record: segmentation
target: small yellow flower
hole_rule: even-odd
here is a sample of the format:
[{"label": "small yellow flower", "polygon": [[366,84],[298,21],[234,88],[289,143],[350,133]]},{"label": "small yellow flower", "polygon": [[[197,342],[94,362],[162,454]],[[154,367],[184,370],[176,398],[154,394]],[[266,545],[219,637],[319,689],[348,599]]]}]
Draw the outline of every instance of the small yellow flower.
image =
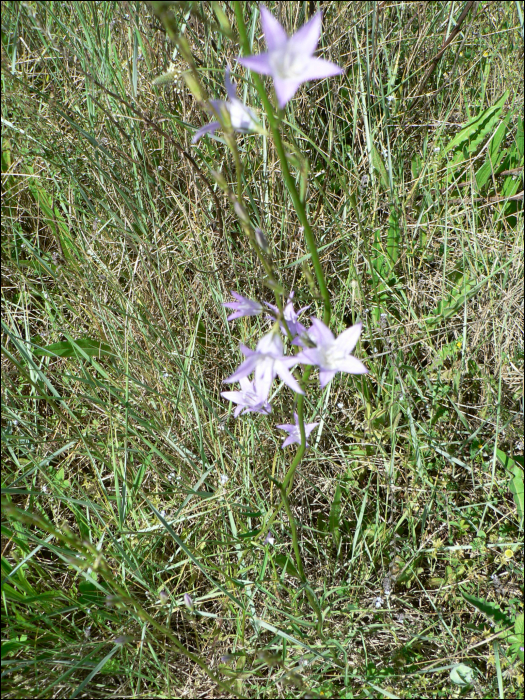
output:
[{"label": "small yellow flower", "polygon": [[512,559],[514,555],[512,550],[511,549],[507,549],[506,551],[505,549],[504,556],[508,559]]}]

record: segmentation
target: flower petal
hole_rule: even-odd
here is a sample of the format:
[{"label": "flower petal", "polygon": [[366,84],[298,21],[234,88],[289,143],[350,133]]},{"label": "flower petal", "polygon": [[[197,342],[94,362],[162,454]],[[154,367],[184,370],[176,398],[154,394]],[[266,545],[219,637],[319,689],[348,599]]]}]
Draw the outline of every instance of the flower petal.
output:
[{"label": "flower petal", "polygon": [[283,79],[274,75],[274,85],[279,107],[284,108],[288,102],[292,99],[300,86],[305,80],[303,79]]},{"label": "flower petal", "polygon": [[364,374],[368,373],[368,370],[364,364],[359,360],[350,354],[349,356],[337,362],[337,367],[336,371],[340,371],[345,372],[352,374]]},{"label": "flower petal", "polygon": [[335,376],[336,372],[335,370],[325,370],[321,369],[320,372],[320,384],[321,388],[324,388],[331,380],[334,376]]},{"label": "flower petal", "polygon": [[270,358],[266,357],[263,360],[258,354],[257,359],[257,365],[255,369],[255,382],[257,387],[258,395],[265,399],[268,397],[272,382],[275,377],[275,361]]},{"label": "flower petal", "polygon": [[337,75],[344,73],[344,70],[335,64],[329,61],[319,58],[314,57],[305,59],[304,65],[301,77],[301,81],[303,82],[311,80],[315,80]]},{"label": "flower petal", "polygon": [[207,133],[214,133],[220,126],[219,122],[214,121],[198,129],[195,133],[192,139],[192,145],[198,142],[202,136],[203,136]]},{"label": "flower petal", "polygon": [[297,393],[304,395],[304,392],[297,381],[291,373],[283,363],[279,361],[275,361],[275,370],[278,375],[282,380],[288,386]]},{"label": "flower petal", "polygon": [[239,382],[241,386],[241,390],[245,393],[248,391],[250,391],[254,390],[253,383],[254,382],[250,381],[247,377],[242,377],[239,381]]},{"label": "flower petal", "polygon": [[227,321],[231,321],[241,317],[243,317],[246,315],[240,310],[236,310],[235,312],[231,314],[227,317]]},{"label": "flower petal", "polygon": [[320,366],[322,359],[321,353],[318,349],[314,348],[305,348],[305,349],[293,357],[298,364],[303,364]]},{"label": "flower petal", "polygon": [[253,350],[244,345],[245,344],[240,343],[239,346],[242,353],[247,357],[258,354]]},{"label": "flower petal", "polygon": [[230,75],[231,72],[229,64],[225,71],[225,85],[227,94],[230,100],[234,101],[237,97],[236,90],[236,84],[231,80]]},{"label": "flower petal", "polygon": [[230,401],[237,403],[243,402],[244,400],[243,392],[239,391],[227,391],[219,393],[222,397]]},{"label": "flower petal", "polygon": [[257,350],[258,352],[270,354],[271,356],[281,358],[283,354],[283,344],[280,335],[272,330],[261,338],[257,344]]},{"label": "flower petal", "polygon": [[222,381],[225,383],[233,383],[239,381],[243,377],[248,376],[255,368],[259,360],[258,354],[254,354],[246,359],[237,369],[231,376]]},{"label": "flower petal", "polygon": [[290,435],[283,441],[282,445],[282,449],[296,442],[297,442],[296,437],[292,435]]},{"label": "flower petal", "polygon": [[334,340],[334,335],[326,325],[320,320],[314,317],[311,318],[312,325],[308,332],[308,334],[314,341],[319,346],[331,345]]},{"label": "flower petal", "polygon": [[305,427],[305,432],[307,438],[310,434],[319,424],[318,422],[314,422],[316,423],[306,424]]},{"label": "flower petal", "polygon": [[290,48],[292,45],[296,51],[300,51],[305,57],[313,54],[317,47],[321,32],[322,17],[322,13],[319,11],[289,39]]},{"label": "flower petal", "polygon": [[240,64],[259,74],[266,75],[273,75],[273,69],[269,61],[269,56],[268,52],[263,54],[255,55],[244,57],[240,57],[237,59]]},{"label": "flower petal", "polygon": [[336,339],[334,345],[339,352],[350,353],[354,348],[359,338],[362,331],[362,323],[360,322],[343,331]]},{"label": "flower petal", "polygon": [[296,425],[292,424],[280,424],[276,425],[276,427],[282,430],[284,430],[288,432],[290,432],[296,428]]},{"label": "flower petal", "polygon": [[279,22],[264,5],[260,5],[261,23],[266,42],[267,47],[270,52],[280,47],[288,41],[288,37],[285,30]]},{"label": "flower petal", "polygon": [[276,315],[279,313],[279,310],[277,306],[270,303],[269,302],[265,302],[265,305],[269,308],[274,311]]}]

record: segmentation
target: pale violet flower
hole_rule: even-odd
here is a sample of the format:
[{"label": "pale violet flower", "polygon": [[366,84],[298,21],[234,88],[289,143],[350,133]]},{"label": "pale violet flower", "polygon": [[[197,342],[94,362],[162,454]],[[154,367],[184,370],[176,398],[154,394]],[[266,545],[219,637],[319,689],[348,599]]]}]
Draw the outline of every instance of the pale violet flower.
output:
[{"label": "pale violet flower", "polygon": [[186,606],[190,611],[194,611],[194,603],[192,598],[188,593],[184,593],[184,602]]},{"label": "pale violet flower", "polygon": [[320,368],[320,384],[323,389],[338,371],[354,374],[364,374],[369,372],[362,362],[350,354],[356,345],[362,330],[362,322],[358,323],[344,331],[336,338],[327,326],[317,318],[311,318],[312,325],[308,332],[308,337],[316,344],[314,348],[307,347],[294,357],[296,361],[303,364],[315,365]]},{"label": "pale violet flower", "polygon": [[[283,310],[283,315],[293,339],[293,343],[297,345],[303,345],[303,343],[300,339],[300,335],[306,332],[305,326],[298,320],[300,315],[310,307],[308,306],[303,307],[296,312],[294,311],[293,300],[294,292],[292,291],[289,296],[287,303]],[[267,307],[271,309],[277,318],[279,312],[278,307],[265,301]],[[283,333],[286,333],[286,329],[283,323],[281,321],[280,326]]]},{"label": "pale violet flower", "polygon": [[290,357],[283,357],[283,343],[279,334],[272,329],[269,333],[263,336],[257,344],[256,350],[252,350],[241,344],[240,349],[247,358],[229,378],[223,381],[229,383],[240,381],[243,377],[247,377],[251,372],[255,372],[255,385],[260,396],[267,397],[273,380],[277,375],[296,393],[305,394],[291,373],[289,368],[297,364],[296,356]]},{"label": "pale violet flower", "polygon": [[272,533],[273,532],[269,531],[266,536],[263,543],[271,546],[273,546],[275,542],[275,538]]},{"label": "pale violet flower", "polygon": [[219,478],[222,486],[225,486],[229,479],[229,478],[227,475],[223,474],[221,474]]},{"label": "pale violet flower", "polygon": [[377,609],[381,608],[384,602],[382,597],[380,596],[378,596],[375,600],[374,604]]},{"label": "pale violet flower", "polygon": [[[285,447],[294,443],[301,444],[301,438],[297,412],[294,415],[295,424],[285,424],[277,425],[276,427],[289,433],[288,437],[283,441],[282,448],[284,449]],[[318,422],[305,425],[306,439],[318,424]],[[306,442],[306,447],[308,446],[308,442]]]},{"label": "pale violet flower", "polygon": [[238,99],[236,93],[236,85],[230,79],[230,68],[228,67],[225,72],[225,81],[226,91],[229,99],[227,101],[219,100],[210,100],[209,104],[219,120],[213,121],[197,130],[192,139],[192,143],[196,143],[201,137],[207,133],[213,133],[222,126],[227,128],[230,126],[235,131],[243,133],[254,132],[260,132],[261,128],[253,111]]},{"label": "pale violet flower", "polygon": [[232,290],[231,294],[238,301],[223,303],[222,305],[235,311],[227,317],[228,322],[235,319],[246,316],[255,316],[262,312],[263,308],[259,302],[246,298]]},{"label": "pale violet flower", "polygon": [[261,395],[257,390],[255,384],[246,377],[242,377],[239,381],[241,386],[241,391],[231,391],[221,392],[221,395],[228,400],[238,404],[234,411],[234,416],[237,417],[241,414],[252,412],[259,413],[271,413],[271,406],[267,400],[267,395]]},{"label": "pale violet flower", "polygon": [[342,69],[333,63],[313,56],[319,41],[321,30],[322,16],[321,12],[316,13],[312,18],[291,37],[288,37],[283,27],[273,16],[265,6],[260,5],[261,21],[267,47],[267,53],[239,58],[241,64],[257,73],[272,76],[279,107],[283,108],[295,94],[301,84],[308,81],[325,78],[343,73]]}]

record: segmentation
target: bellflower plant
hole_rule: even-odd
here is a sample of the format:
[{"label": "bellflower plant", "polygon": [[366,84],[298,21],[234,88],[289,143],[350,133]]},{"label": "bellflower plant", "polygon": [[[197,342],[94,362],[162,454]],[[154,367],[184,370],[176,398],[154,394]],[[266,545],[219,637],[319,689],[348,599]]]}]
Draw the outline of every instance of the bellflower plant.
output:
[{"label": "bellflower plant", "polygon": [[362,362],[350,354],[356,345],[362,331],[362,322],[358,323],[344,331],[336,338],[327,326],[317,318],[311,318],[312,326],[307,332],[310,340],[316,345],[312,348],[304,348],[295,358],[296,362],[309,365],[317,365],[320,369],[320,384],[323,389],[338,371],[354,374],[365,374],[368,370]]},{"label": "bellflower plant", "polygon": [[302,83],[341,74],[343,70],[333,63],[313,56],[318,44],[321,31],[322,15],[319,11],[302,27],[291,37],[287,36],[286,31],[265,6],[260,5],[262,27],[268,49],[267,53],[239,58],[240,63],[256,73],[272,76],[279,107],[283,108],[293,97]]},{"label": "bellflower plant", "polygon": [[[292,302],[294,294],[293,290],[290,294],[283,312],[284,319],[292,336],[292,343],[298,345],[302,345],[302,342],[299,336],[306,332],[305,326],[298,320],[300,315],[310,307],[309,305],[301,308],[296,313]],[[279,314],[279,310],[277,306],[266,302],[266,306],[274,312],[276,318]],[[283,333],[287,334],[286,327],[281,321],[280,326]]]},{"label": "bellflower plant", "polygon": [[253,111],[238,99],[236,93],[236,84],[230,80],[230,68],[227,67],[225,73],[225,85],[227,94],[229,99],[227,101],[219,100],[210,100],[209,104],[213,111],[220,121],[213,121],[197,130],[192,139],[192,143],[196,143],[207,133],[213,133],[222,126],[228,126],[227,121],[234,131],[242,133],[257,132],[261,132],[262,129]]},{"label": "bellflower plant", "polygon": [[[313,317],[308,330],[301,319],[308,306],[295,310],[292,291],[287,297],[279,280],[269,240],[253,222],[263,220],[261,213],[254,211],[256,198],[248,191],[250,186],[243,177],[242,154],[231,135],[232,131],[244,133],[262,130],[254,112],[237,98],[235,85],[231,79],[229,66],[225,69],[226,100],[210,100],[207,106],[217,119],[197,130],[193,138],[194,144],[206,133],[212,134],[221,126],[226,133],[226,143],[234,158],[237,177],[237,190],[234,194],[225,178],[218,172],[216,180],[228,198],[242,229],[249,239],[266,275],[264,282],[275,293],[275,304],[259,302],[232,291],[233,300],[222,305],[231,310],[228,321],[261,314],[265,306],[273,322],[273,328],[259,339],[254,350],[240,344],[244,359],[234,372],[223,381],[227,384],[240,383],[239,390],[221,392],[221,396],[235,404],[234,417],[249,413],[269,414],[272,409],[268,400],[273,381],[278,376],[294,393],[294,423],[276,425],[287,434],[282,443],[283,448],[296,443],[299,447],[280,484],[281,502],[261,527],[261,533],[266,532],[265,545],[275,541],[270,529],[280,507],[284,507],[288,517],[299,578],[306,582],[295,521],[287,498],[292,490],[294,476],[308,445],[307,439],[319,423],[305,423],[304,390],[314,367],[320,367],[320,385],[324,388],[338,371],[361,375],[367,372],[366,366],[351,354],[363,329],[359,322],[336,337],[328,327],[331,315],[331,303],[314,235],[309,221],[304,199],[290,170],[287,148],[281,134],[283,122],[267,95],[261,75],[272,76],[279,108],[284,108],[304,82],[342,74],[343,70],[333,63],[314,56],[321,34],[322,15],[319,11],[291,37],[265,6],[259,6],[267,53],[251,55],[252,48],[244,17],[244,3],[234,0],[233,5],[243,55],[237,62],[254,72],[252,79],[259,96],[279,160],[280,170],[307,244],[323,307],[323,321]],[[298,364],[306,365],[300,384],[290,371]],[[283,334],[290,342],[287,347],[299,346],[297,354],[285,355]],[[316,611],[319,605],[309,596],[312,605]],[[226,483],[225,474],[220,483]]]},{"label": "bellflower plant", "polygon": [[228,302],[221,304],[225,307],[234,310],[234,313],[230,314],[226,319],[229,321],[246,316],[255,316],[262,312],[263,308],[259,302],[249,299],[233,291],[231,291],[232,296],[238,301],[232,302]]},{"label": "bellflower plant", "polygon": [[283,343],[281,337],[273,329],[260,339],[254,351],[241,344],[240,349],[247,358],[230,377],[224,380],[225,384],[236,382],[254,372],[257,389],[260,396],[267,397],[269,393],[273,379],[278,375],[294,392],[301,394],[305,394],[291,373],[289,368],[297,364],[296,357],[284,357],[283,352]]},{"label": "bellflower plant", "polygon": [[260,413],[271,413],[271,406],[267,400],[267,396],[260,395],[256,388],[255,384],[246,377],[241,377],[239,381],[241,386],[241,391],[231,391],[221,392],[221,396],[234,403],[238,404],[234,411],[234,416],[237,417],[242,414],[251,412]]},{"label": "bellflower plant", "polygon": [[[289,445],[296,443],[301,445],[301,439],[299,421],[297,413],[294,413],[295,424],[281,424],[276,426],[276,427],[289,433],[283,442],[282,447],[283,449]],[[305,424],[305,432],[307,438],[310,434],[319,423],[315,422],[309,424]],[[306,442],[306,447],[308,447],[308,442]]]}]

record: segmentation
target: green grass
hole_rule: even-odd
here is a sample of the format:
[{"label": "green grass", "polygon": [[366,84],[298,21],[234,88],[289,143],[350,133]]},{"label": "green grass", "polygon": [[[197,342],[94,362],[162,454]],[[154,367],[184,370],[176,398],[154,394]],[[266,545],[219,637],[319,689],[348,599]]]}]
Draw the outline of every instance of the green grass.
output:
[{"label": "green grass", "polygon": [[[214,182],[215,169],[236,189],[235,162],[222,139],[190,143],[194,131],[208,119],[180,76],[188,67],[150,6],[144,3],[46,2],[3,4],[2,19],[2,620],[2,692],[7,697],[425,697],[518,698],[523,690],[523,292],[523,2],[480,3],[472,9],[430,76],[428,70],[464,9],[459,3],[323,2],[322,55],[346,68],[345,76],[304,85],[285,113],[283,137],[314,233],[333,308],[331,327],[337,333],[361,318],[365,326],[356,354],[371,370],[365,378],[341,374],[322,392],[314,373],[305,402],[306,420],[321,422],[296,473],[290,501],[308,586],[298,579],[289,518],[281,509],[272,526],[276,544],[267,546],[258,532],[281,500],[278,487],[294,457],[274,424],[290,422],[294,395],[274,383],[273,414],[235,418],[219,391],[240,360],[239,341],[252,347],[268,325],[262,316],[228,324],[223,306],[231,291],[270,302],[274,296],[228,198]],[[244,206],[269,241],[281,285],[318,316],[323,309],[311,260],[270,136],[238,136]],[[187,38],[202,85],[213,98],[224,98],[223,66],[229,59],[243,99],[259,111],[262,105],[249,75],[234,63],[240,46],[220,29],[213,7],[222,7],[236,35],[233,3],[173,3],[178,30]],[[318,3],[280,2],[281,19],[290,32],[305,22]],[[241,3],[254,50],[264,50],[256,3]],[[192,612],[183,603],[185,592],[196,602]]]}]

